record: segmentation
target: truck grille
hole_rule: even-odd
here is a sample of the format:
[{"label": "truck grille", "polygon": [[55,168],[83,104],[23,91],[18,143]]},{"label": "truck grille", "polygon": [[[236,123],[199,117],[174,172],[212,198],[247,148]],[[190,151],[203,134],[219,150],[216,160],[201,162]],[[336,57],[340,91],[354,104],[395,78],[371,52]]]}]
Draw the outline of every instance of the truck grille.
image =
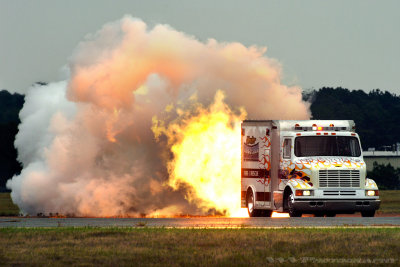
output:
[{"label": "truck grille", "polygon": [[319,170],[319,186],[322,187],[360,187],[360,170]]},{"label": "truck grille", "polygon": [[356,191],[340,191],[324,190],[323,193],[324,196],[340,196],[338,195],[345,196],[354,196],[356,195]]}]

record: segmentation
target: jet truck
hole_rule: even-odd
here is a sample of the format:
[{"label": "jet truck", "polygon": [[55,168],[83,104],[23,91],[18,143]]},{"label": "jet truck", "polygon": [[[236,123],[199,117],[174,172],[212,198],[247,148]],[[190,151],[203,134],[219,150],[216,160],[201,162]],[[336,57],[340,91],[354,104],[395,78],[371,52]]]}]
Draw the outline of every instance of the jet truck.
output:
[{"label": "jet truck", "polygon": [[350,120],[307,120],[299,121],[277,120],[244,120],[241,127],[241,206],[247,209],[250,217],[270,217],[273,211],[289,213],[290,217],[300,217],[304,214],[313,214],[317,216],[334,216],[340,213],[350,213],[361,212],[362,217],[373,217],[380,204],[378,187],[374,181],[366,177],[366,165],[363,159],[359,136],[355,131],[355,123]]}]

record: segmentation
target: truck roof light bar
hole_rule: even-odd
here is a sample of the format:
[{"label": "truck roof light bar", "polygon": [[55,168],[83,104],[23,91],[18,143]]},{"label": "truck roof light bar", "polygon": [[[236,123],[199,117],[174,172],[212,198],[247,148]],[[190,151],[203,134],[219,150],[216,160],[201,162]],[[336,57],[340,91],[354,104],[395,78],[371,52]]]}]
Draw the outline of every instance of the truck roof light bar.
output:
[{"label": "truck roof light bar", "polygon": [[294,130],[297,131],[346,131],[348,130],[347,127],[336,127],[328,126],[330,127],[315,126],[309,127],[295,126]]}]

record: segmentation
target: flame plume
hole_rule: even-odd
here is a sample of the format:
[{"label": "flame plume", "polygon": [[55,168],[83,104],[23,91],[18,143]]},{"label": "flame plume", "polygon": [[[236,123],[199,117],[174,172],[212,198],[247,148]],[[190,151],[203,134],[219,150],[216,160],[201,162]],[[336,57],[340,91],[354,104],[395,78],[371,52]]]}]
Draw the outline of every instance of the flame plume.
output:
[{"label": "flame plume", "polygon": [[205,212],[213,210],[220,214],[229,215],[237,214],[240,208],[240,123],[246,116],[244,109],[236,116],[224,102],[224,96],[222,92],[218,91],[212,104],[207,109],[200,105],[192,112],[184,112],[178,120],[169,124],[167,128],[162,130],[167,136],[174,158],[167,164],[170,178],[167,184],[176,190],[183,186],[189,188],[186,193],[187,199],[195,204]]}]

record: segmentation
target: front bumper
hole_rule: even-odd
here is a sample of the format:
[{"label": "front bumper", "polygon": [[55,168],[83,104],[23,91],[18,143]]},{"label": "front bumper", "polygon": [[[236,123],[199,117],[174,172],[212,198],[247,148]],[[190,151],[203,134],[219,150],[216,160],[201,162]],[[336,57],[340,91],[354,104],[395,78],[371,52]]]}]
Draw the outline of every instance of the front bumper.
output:
[{"label": "front bumper", "polygon": [[380,199],[357,199],[341,200],[319,199],[295,199],[293,203],[294,208],[298,211],[304,213],[311,212],[316,212],[320,211],[323,212],[348,213],[352,213],[362,211],[370,211],[379,209],[380,205]]}]

